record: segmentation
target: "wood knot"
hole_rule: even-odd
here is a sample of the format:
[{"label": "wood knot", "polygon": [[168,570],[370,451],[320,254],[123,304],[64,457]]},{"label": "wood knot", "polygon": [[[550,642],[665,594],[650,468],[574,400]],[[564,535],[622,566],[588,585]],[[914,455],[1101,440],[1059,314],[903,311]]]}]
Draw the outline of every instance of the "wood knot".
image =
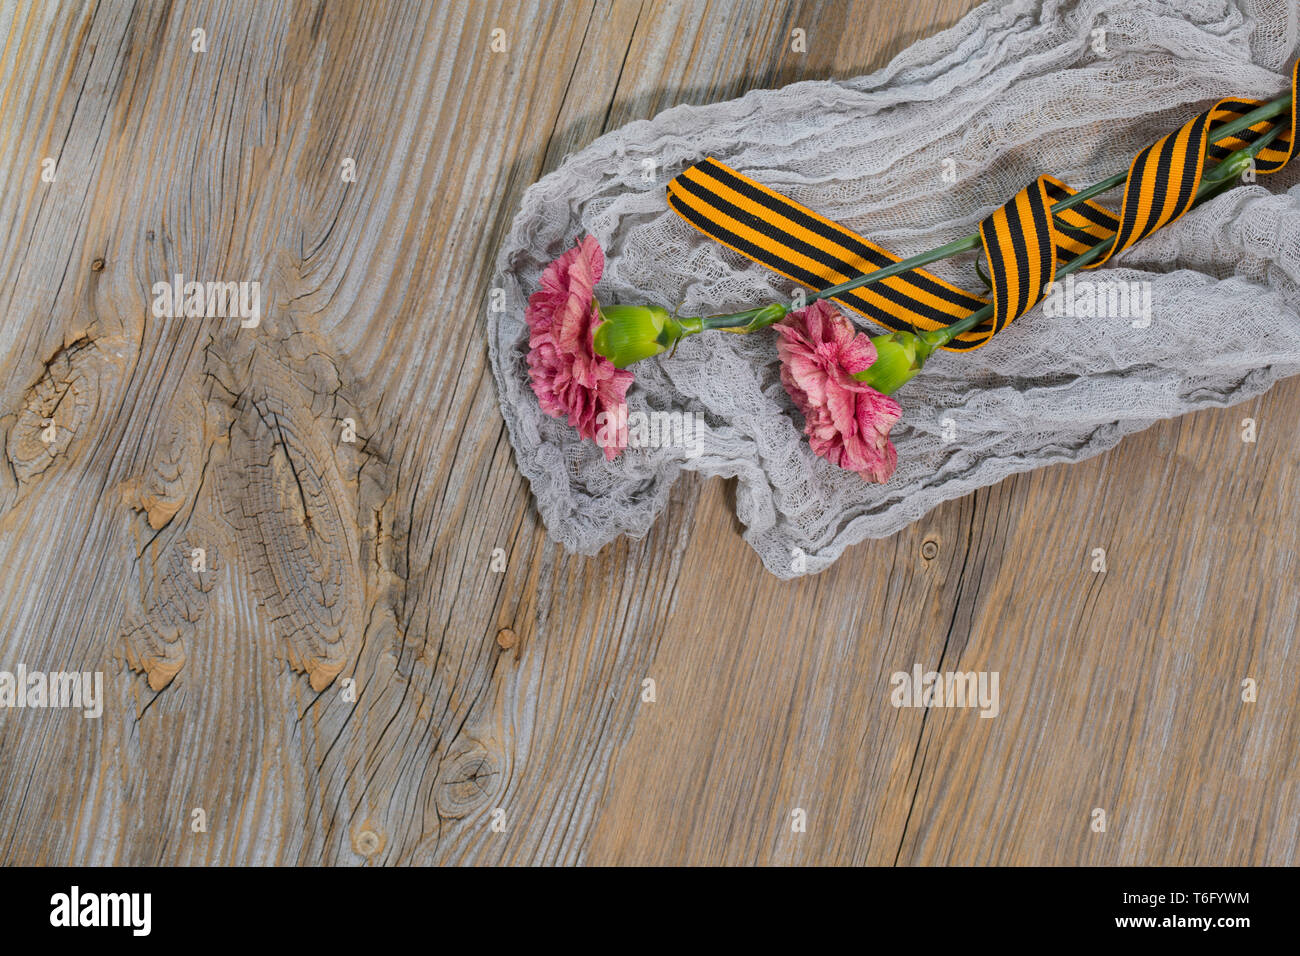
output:
[{"label": "wood knot", "polygon": [[481,746],[475,746],[452,759],[443,776],[437,795],[437,806],[439,814],[445,818],[462,818],[489,801],[495,791],[500,772],[494,756]]},{"label": "wood knot", "polygon": [[79,337],[58,347],[44,363],[43,374],[27,392],[6,446],[10,468],[20,485],[34,479],[57,461],[67,460],[74,451],[74,441],[97,409],[103,380],[114,368],[106,364],[104,355],[87,334],[82,333]]},{"label": "wood knot", "polygon": [[937,537],[933,536],[927,536],[923,541],[921,545],[921,557],[927,561],[931,561],[938,556],[940,549],[939,541]]},{"label": "wood knot", "polygon": [[501,629],[497,635],[497,642],[500,648],[504,650],[508,650],[516,646],[517,640],[517,636],[511,628],[507,627]]},{"label": "wood knot", "polygon": [[360,855],[368,857],[373,856],[383,848],[384,842],[382,836],[371,827],[367,827],[355,833],[353,840],[354,850]]},{"label": "wood knot", "polygon": [[97,273],[102,272],[105,267],[105,261],[103,257],[96,257],[91,264],[91,270]]}]

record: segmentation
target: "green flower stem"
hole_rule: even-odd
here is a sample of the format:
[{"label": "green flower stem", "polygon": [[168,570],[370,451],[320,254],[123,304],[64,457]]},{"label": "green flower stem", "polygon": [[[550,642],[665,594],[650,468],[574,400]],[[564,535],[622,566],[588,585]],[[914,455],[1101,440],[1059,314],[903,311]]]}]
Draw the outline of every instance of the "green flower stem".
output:
[{"label": "green flower stem", "polygon": [[681,329],[679,338],[695,334],[704,331],[704,317],[676,317]]},{"label": "green flower stem", "polygon": [[716,329],[732,331],[750,331],[749,327],[757,319],[771,311],[770,306],[765,306],[731,314],[701,317],[701,330],[711,330]]},{"label": "green flower stem", "polygon": [[[977,233],[953,241],[928,252],[916,255],[890,266],[879,269],[810,295],[807,299],[809,303],[822,299],[832,298],[843,293],[961,253],[982,248],[981,236]],[[1292,97],[1288,95],[1270,102],[1216,129],[1214,142],[1231,137],[1264,120],[1275,118],[1290,109]],[[1128,176],[1128,169],[1090,186],[1053,205],[1051,211],[1055,214],[1080,204],[1125,182]],[[1203,181],[1222,167],[1222,163],[1203,173]],[[1280,125],[1273,132],[1280,131]]]}]

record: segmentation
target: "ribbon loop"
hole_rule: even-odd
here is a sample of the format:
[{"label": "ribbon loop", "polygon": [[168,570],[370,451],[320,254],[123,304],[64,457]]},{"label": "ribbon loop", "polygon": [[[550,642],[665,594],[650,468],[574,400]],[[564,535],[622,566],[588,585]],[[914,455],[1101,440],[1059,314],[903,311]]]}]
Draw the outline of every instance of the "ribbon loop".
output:
[{"label": "ribbon loop", "polygon": [[980,233],[989,267],[995,311],[992,327],[987,330],[986,339],[1002,329],[1012,320],[1032,308],[1042,297],[1056,270],[1057,231],[1053,225],[1045,181],[1040,178],[1017,194],[1012,200],[985,219],[980,226]]}]

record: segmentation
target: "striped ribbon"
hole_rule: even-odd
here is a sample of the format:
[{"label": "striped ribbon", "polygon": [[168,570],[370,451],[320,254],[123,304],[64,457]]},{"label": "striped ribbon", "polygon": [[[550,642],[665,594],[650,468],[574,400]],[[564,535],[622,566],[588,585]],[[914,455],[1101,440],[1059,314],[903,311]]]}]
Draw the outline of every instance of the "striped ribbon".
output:
[{"label": "striped ribbon", "polygon": [[[1256,158],[1256,173],[1270,174],[1286,166],[1296,152],[1297,90],[1300,85],[1300,63],[1294,65],[1291,115],[1261,122],[1234,136],[1215,141],[1214,130],[1262,105],[1264,101],[1225,98],[1175,132],[1138,153],[1132,161],[1118,215],[1090,200],[1052,216],[1050,206],[1078,192],[1051,176],[1040,177],[980,223],[980,232],[992,287],[992,300],[966,292],[920,268],[835,296],[835,301],[894,331],[933,330],[960,320],[993,302],[994,318],[955,338],[947,348],[959,351],[977,348],[1043,298],[1056,271],[1099,242],[1119,235],[1106,254],[1084,268],[1095,268],[1163,226],[1181,217],[1193,204],[1207,155],[1219,161],[1285,123],[1285,128]],[[720,243],[816,292],[900,261],[900,257],[709,157],[677,175],[668,185],[668,203],[687,223]]]}]

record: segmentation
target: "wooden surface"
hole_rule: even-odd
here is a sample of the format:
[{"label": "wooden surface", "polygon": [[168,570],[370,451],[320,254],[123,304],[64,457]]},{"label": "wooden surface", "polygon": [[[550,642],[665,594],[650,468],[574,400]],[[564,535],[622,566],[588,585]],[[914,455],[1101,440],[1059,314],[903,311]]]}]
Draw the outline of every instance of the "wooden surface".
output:
[{"label": "wooden surface", "polygon": [[[1295,437],[1300,431],[1300,382],[1290,381],[1255,403],[1165,422],[1082,465],[1044,468],[943,506],[898,536],[856,547],[823,575],[786,584],[769,577],[740,536],[729,483],[683,478],[650,535],[581,559],[548,542],[507,442],[486,360],[483,326],[493,257],[526,187],[604,131],[679,103],[706,103],[800,79],[860,75],[965,13],[969,0],[886,0],[858,3],[484,3],[386,5],[116,2],[3,6],[0,419],[7,461],[0,477],[0,669],[103,670],[106,705],[99,721],[64,710],[0,711],[0,863],[447,863],[1296,864],[1300,838]],[[188,278],[261,281],[264,318],[256,330],[229,319],[154,319],[150,285],[179,271]],[[889,675],[913,668],[999,672],[1001,713],[891,707]],[[807,53],[790,51],[793,28],[807,30]],[[1244,417],[1256,419],[1258,442],[1240,440]],[[1107,572],[1091,571],[1093,548],[1106,549]],[[191,52],[192,29],[205,29],[207,52]],[[1242,702],[1243,679],[1258,681],[1258,701]],[[341,441],[342,419],[356,421],[357,442]],[[491,571],[492,549],[508,553],[505,573]],[[498,26],[509,49],[489,50]]]}]

